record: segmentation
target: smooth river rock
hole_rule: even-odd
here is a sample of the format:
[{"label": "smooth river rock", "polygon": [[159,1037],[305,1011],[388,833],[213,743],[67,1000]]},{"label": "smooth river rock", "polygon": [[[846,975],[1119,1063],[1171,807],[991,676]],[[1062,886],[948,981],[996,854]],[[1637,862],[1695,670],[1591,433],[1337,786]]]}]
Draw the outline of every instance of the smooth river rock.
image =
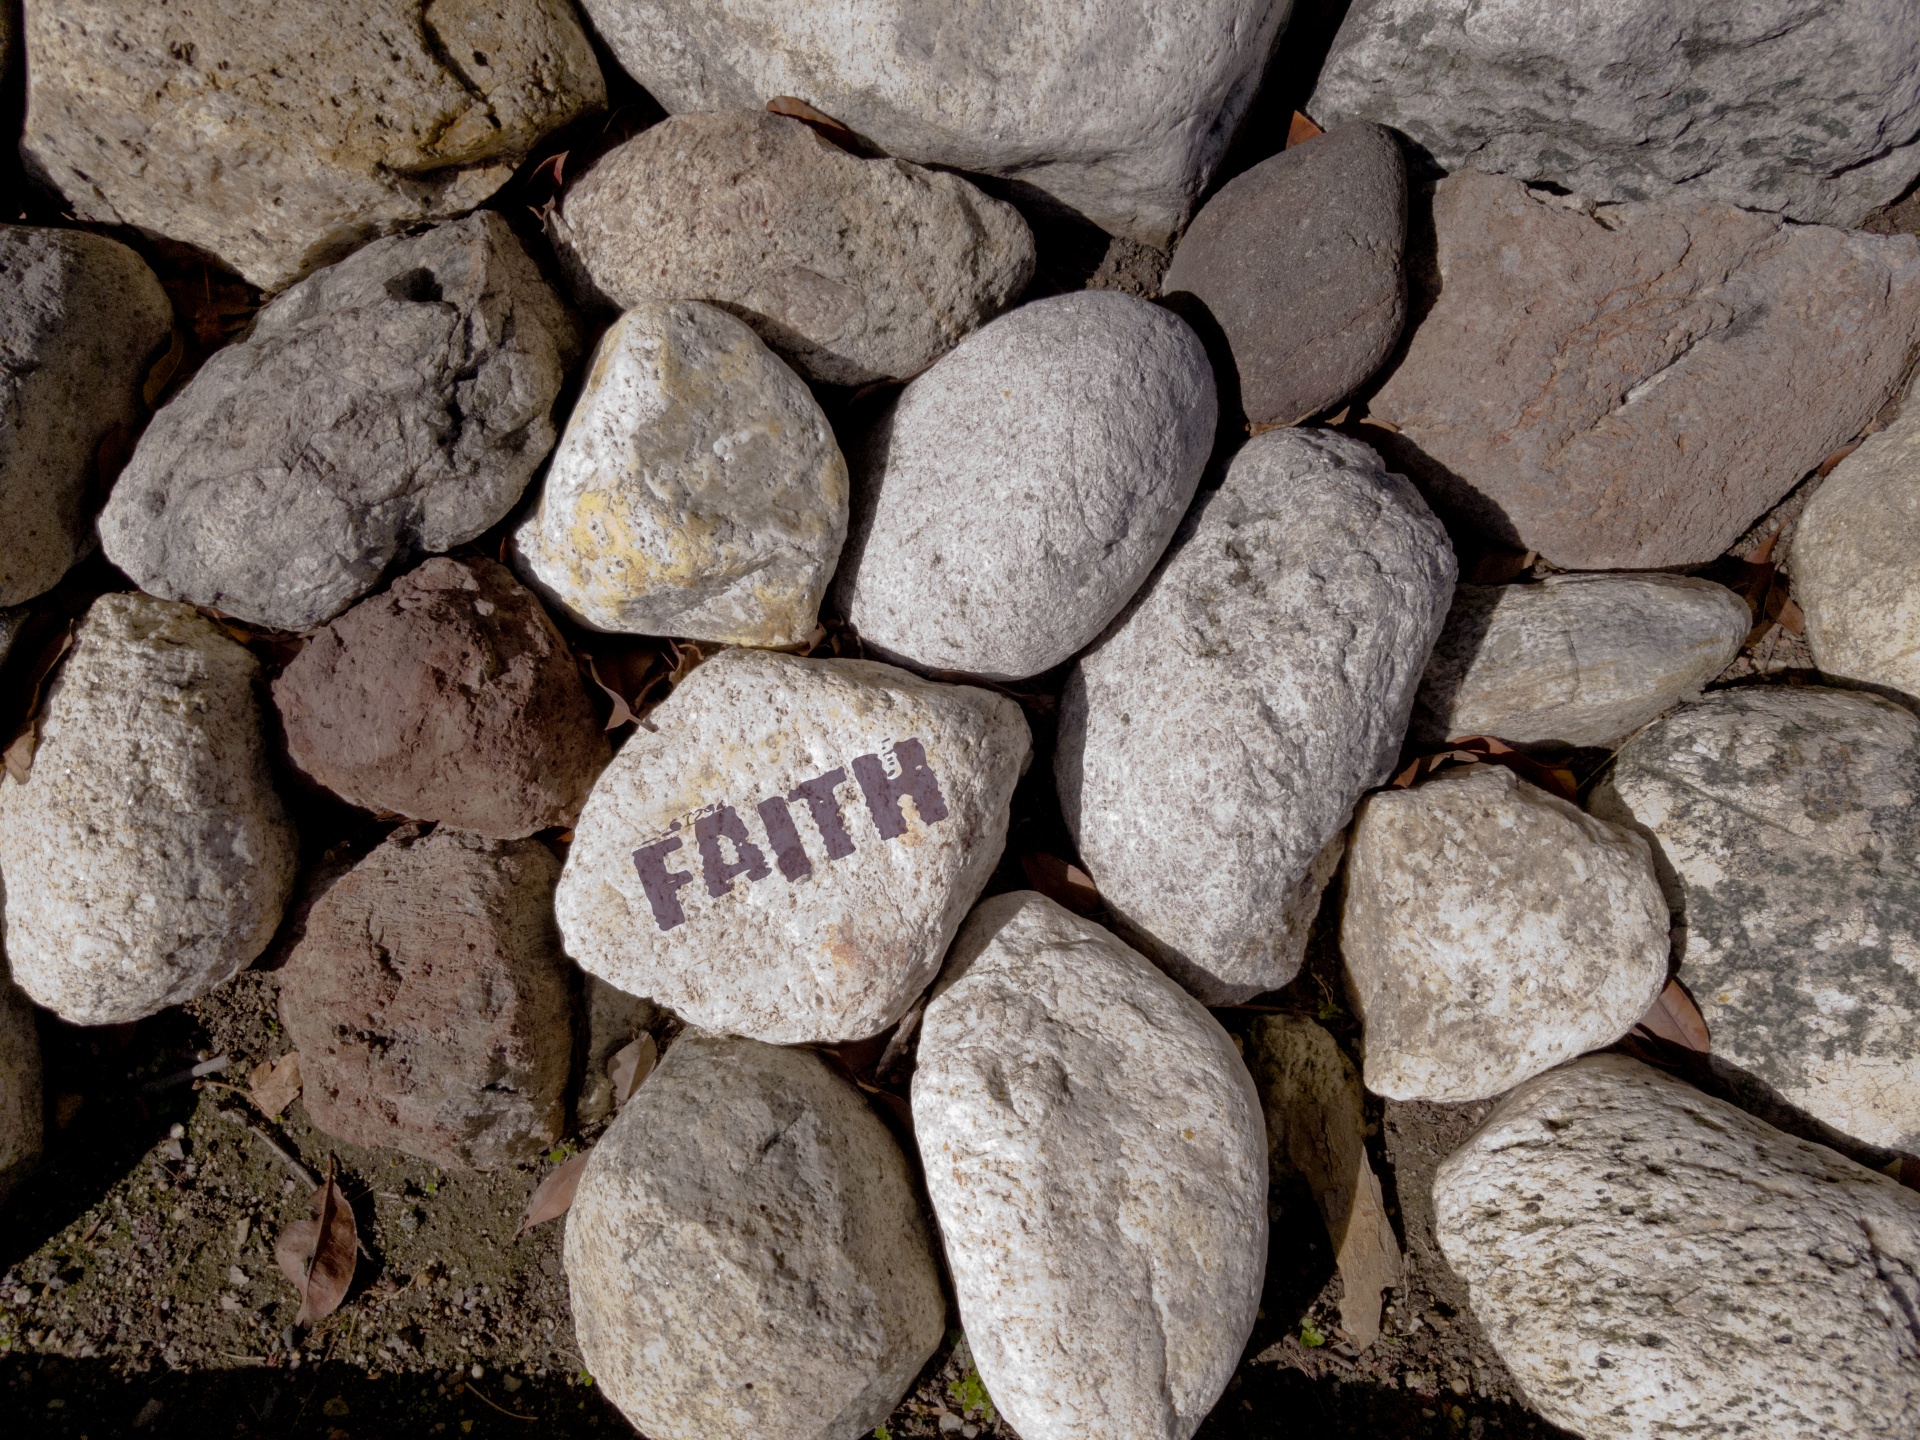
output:
[{"label": "smooth river rock", "polygon": [[11,1192],[37,1164],[42,1153],[44,1136],[42,1062],[35,1009],[6,976],[5,964],[0,963],[0,1204],[4,1204]]},{"label": "smooth river rock", "polygon": [[1920,1195],[1823,1147],[1792,1137],[1633,1059],[1593,1056],[1537,1078],[1513,1094],[1439,1171],[1433,1184],[1438,1236],[1448,1264],[1469,1286],[1472,1312],[1535,1409],[1553,1424],[1593,1440],[1694,1436],[1763,1436],[1785,1440],[1908,1435],[1920,1430],[1920,1342],[1914,1319],[1920,1272]]},{"label": "smooth river rock", "polygon": [[5,948],[17,982],[33,1001],[76,1025],[132,1022],[210,992],[254,960],[270,941],[292,889],[299,843],[272,783],[259,699],[260,665],[247,650],[189,607],[137,594],[110,594],[95,600],[41,709],[39,742],[27,781],[0,777],[0,878],[5,881]]},{"label": "smooth river rock", "polygon": [[1234,1003],[1285,984],[1297,972],[1320,895],[1340,858],[1345,828],[1360,794],[1386,780],[1399,751],[1417,683],[1446,612],[1457,568],[1443,530],[1411,485],[1359,441],[1325,432],[1287,429],[1255,436],[1237,454],[1220,488],[1203,498],[1140,599],[1075,666],[1063,696],[1055,774],[1063,813],[1087,867],[1124,934],[1208,1004]]},{"label": "smooth river rock", "polygon": [[1011,205],[990,198],[960,177],[888,158],[864,159],[848,153],[799,120],[758,110],[675,115],[615,148],[570,186],[550,224],[559,256],[583,289],[626,309],[646,300],[702,299],[734,313],[808,379],[842,386],[911,378],[1008,305],[1025,287],[1034,269],[1034,242],[1026,222]]},{"label": "smooth river rock", "polygon": [[599,1387],[637,1429],[660,1440],[759,1434],[803,1440],[862,1440],[891,1413],[943,1338],[946,1309],[927,1225],[901,1147],[858,1092],[812,1053],[688,1030],[592,1149],[565,1224],[564,1261],[581,1355]]},{"label": "smooth river rock", "polygon": [[1092,640],[1139,589],[1188,508],[1211,450],[1218,408],[1205,348],[1189,326],[1165,309],[1115,291],[1082,291],[1030,303],[984,327],[909,386],[858,457],[853,526],[834,600],[873,652],[927,669],[956,671],[1001,681],[1027,678],[1066,660]]},{"label": "smooth river rock", "polygon": [[1063,1440],[1100,1435],[1189,1440],[1235,1370],[1258,1310],[1267,1251],[1267,1149],[1259,1097],[1232,1041],[1216,1020],[1143,957],[1097,926],[1033,892],[1013,892],[985,901],[966,922],[922,1022],[912,1093],[914,1129],[972,1355],[995,1406],[1026,1440]]}]

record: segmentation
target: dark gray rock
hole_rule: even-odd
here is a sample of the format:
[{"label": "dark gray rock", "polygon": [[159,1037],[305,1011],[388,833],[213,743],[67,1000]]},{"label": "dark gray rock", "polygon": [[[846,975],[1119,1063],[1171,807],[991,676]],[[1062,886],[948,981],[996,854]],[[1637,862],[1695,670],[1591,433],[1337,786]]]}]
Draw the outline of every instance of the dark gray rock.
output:
[{"label": "dark gray rock", "polygon": [[4,1203],[12,1189],[38,1162],[43,1147],[43,1104],[42,1063],[35,1008],[8,978],[4,961],[0,959],[0,1203]]}]

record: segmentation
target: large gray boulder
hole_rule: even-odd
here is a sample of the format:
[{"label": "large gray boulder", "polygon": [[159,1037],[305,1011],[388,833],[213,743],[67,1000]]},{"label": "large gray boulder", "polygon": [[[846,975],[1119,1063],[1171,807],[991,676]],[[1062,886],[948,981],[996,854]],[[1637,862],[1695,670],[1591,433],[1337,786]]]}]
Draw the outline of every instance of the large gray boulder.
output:
[{"label": "large gray boulder", "polygon": [[1468,1283],[1473,1314],[1534,1407],[1551,1423],[1593,1440],[1762,1435],[1787,1440],[1909,1435],[1920,1431],[1920,1341],[1914,1323],[1920,1266],[1920,1195],[1821,1146],[1798,1140],[1629,1058],[1594,1056],[1538,1077],[1514,1093],[1437,1173],[1433,1189],[1439,1241],[1451,1268]]},{"label": "large gray boulder", "polygon": [[0,963],[0,1204],[4,1204],[12,1190],[36,1165],[42,1153],[44,1135],[42,1064],[35,1009],[7,978],[4,963]]},{"label": "large gray boulder", "polygon": [[1360,794],[1386,780],[1401,745],[1418,680],[1445,615],[1457,568],[1443,530],[1411,485],[1359,441],[1320,431],[1282,430],[1257,435],[1236,455],[1222,485],[1199,503],[1146,591],[1074,668],[1063,696],[1055,775],[1061,804],[1083,860],[1126,936],[1208,1004],[1232,1003],[1284,984],[1296,973],[1322,890],[1339,861],[1345,828]]},{"label": "large gray boulder", "polygon": [[211,607],[262,625],[300,631],[326,622],[376,585],[390,566],[411,555],[443,551],[480,535],[511,509],[555,440],[551,410],[580,345],[576,324],[500,216],[485,211],[412,237],[378,241],[298,285],[262,310],[248,339],[218,352],[150,424],[100,517],[100,534],[108,556],[148,592]]},{"label": "large gray boulder", "polygon": [[26,0],[25,31],[31,79],[22,151],[28,165],[55,186],[82,220],[137,228],[206,249],[264,290],[276,291],[376,236],[472,210],[506,182],[540,137],[606,102],[604,85],[591,47],[568,0],[351,0],[321,7],[261,5],[251,0]]},{"label": "large gray boulder", "polygon": [[142,380],[172,326],[172,308],[156,277],[135,252],[123,245],[88,232],[0,225],[0,606],[17,604],[52,588],[92,544],[93,511],[98,502],[100,445],[115,431],[124,444],[139,417]]},{"label": "large gray boulder", "polygon": [[986,900],[967,920],[923,1020],[912,1088],[914,1128],[971,1351],[995,1406],[1027,1440],[1103,1435],[1189,1440],[1232,1376],[1256,1317],[1265,1269],[1267,1156],[1260,1100],[1231,1039],[1205,1010],[1142,957],[1093,923],[1030,891]]}]

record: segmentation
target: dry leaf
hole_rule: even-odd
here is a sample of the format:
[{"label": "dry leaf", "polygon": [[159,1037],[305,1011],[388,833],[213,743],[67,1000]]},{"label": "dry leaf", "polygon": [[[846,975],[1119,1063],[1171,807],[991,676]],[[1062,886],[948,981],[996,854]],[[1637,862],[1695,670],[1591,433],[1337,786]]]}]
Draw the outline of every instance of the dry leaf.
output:
[{"label": "dry leaf", "polygon": [[1301,111],[1294,111],[1291,118],[1285,148],[1291,148],[1323,134],[1323,129]]},{"label": "dry leaf", "polygon": [[782,95],[769,100],[765,108],[770,113],[797,119],[808,125],[831,142],[852,153],[859,153],[859,140],[851,129],[797,97]]},{"label": "dry leaf", "polygon": [[1664,989],[1635,1028],[1655,1038],[1704,1055],[1709,1053],[1710,1046],[1708,1029],[1696,1004],[1676,979],[1669,979]]},{"label": "dry leaf", "polygon": [[623,726],[636,723],[637,718],[625,697],[601,678],[594,657],[587,656],[588,673],[596,685],[610,698],[611,708],[608,720],[603,728],[608,732]]},{"label": "dry leaf", "polygon": [[607,1063],[607,1073],[612,1085],[616,1107],[623,1105],[638,1085],[644,1081],[657,1063],[658,1049],[652,1035],[643,1035],[614,1054]]},{"label": "dry leaf", "polygon": [[142,401],[151,410],[179,368],[186,355],[186,342],[179,330],[170,331],[170,343],[168,349],[150,368],[142,388]]},{"label": "dry leaf", "polygon": [[33,756],[37,748],[38,726],[37,721],[30,721],[27,726],[6,749],[3,756],[5,773],[13,779],[16,784],[24,785],[29,778]]},{"label": "dry leaf", "polygon": [[1408,788],[1443,770],[1481,763],[1494,763],[1508,768],[1533,785],[1570,801],[1577,797],[1579,783],[1571,768],[1538,762],[1495,737],[1469,736],[1449,741],[1446,749],[1416,758],[1389,781],[1390,788]]},{"label": "dry leaf", "polygon": [[564,1215],[571,1205],[590,1152],[581,1152],[562,1164],[542,1181],[531,1196],[524,1218],[516,1234],[516,1240],[533,1227]]},{"label": "dry leaf", "polygon": [[1032,888],[1066,908],[1082,915],[1090,915],[1101,907],[1100,896],[1090,876],[1081,869],[1056,856],[1041,852],[1034,852],[1021,857],[1022,871]]},{"label": "dry leaf", "polygon": [[1858,448],[1860,443],[1856,441],[1841,447],[1822,460],[1815,470],[1816,475],[1823,478],[1830,474],[1835,468]]},{"label": "dry leaf", "polygon": [[299,1054],[294,1050],[274,1061],[263,1061],[252,1070],[249,1077],[250,1097],[258,1109],[271,1120],[276,1117],[301,1094],[302,1083]]},{"label": "dry leaf", "polygon": [[310,1200],[311,1217],[290,1223],[281,1233],[275,1248],[276,1263],[301,1295],[301,1306],[294,1320],[295,1327],[307,1328],[333,1313],[344,1300],[353,1278],[359,1245],[354,1215],[334,1180],[331,1158],[327,1176]]}]

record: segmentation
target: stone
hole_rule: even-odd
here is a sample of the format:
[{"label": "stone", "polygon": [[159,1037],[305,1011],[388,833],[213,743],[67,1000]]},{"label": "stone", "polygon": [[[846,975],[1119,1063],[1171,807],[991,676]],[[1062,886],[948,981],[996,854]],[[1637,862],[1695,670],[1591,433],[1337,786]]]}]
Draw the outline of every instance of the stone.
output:
[{"label": "stone", "polygon": [[1322,125],[1366,118],[1401,131],[1445,170],[1468,166],[1612,200],[1699,198],[1850,228],[1905,191],[1920,168],[1920,14],[1902,0],[1818,6],[1799,0],[1714,0],[1681,8],[1651,0],[1618,0],[1570,9],[1507,5],[1490,12],[1474,0],[1358,0],[1347,11],[1307,107]]},{"label": "stone", "polygon": [[1231,1039],[1207,1011],[1142,957],[1104,930],[1032,891],[993,896],[968,917],[922,1022],[911,1096],[914,1130],[972,1355],[995,1407],[1026,1440],[1104,1435],[1188,1440],[1224,1390],[1256,1321],[1267,1250],[1267,1157],[1259,1097]]},{"label": "stone", "polygon": [[15,981],[33,1001],[74,1025],[127,1024],[208,993],[252,962],[271,940],[293,886],[299,842],[273,785],[259,699],[260,665],[248,651],[187,606],[124,592],[101,596],[90,608],[42,705],[37,746],[27,780],[0,777],[0,875],[6,886],[4,941]]},{"label": "stone", "polygon": [[290,757],[301,770],[352,804],[421,821],[437,821],[490,837],[510,840],[573,822],[611,751],[567,644],[537,601],[503,566],[484,557],[430,559],[314,635],[272,685]]},{"label": "stone", "polygon": [[1416,788],[1380,791],[1360,805],[1350,839],[1339,937],[1350,991],[1365,1028],[1364,1071],[1367,1089],[1392,1099],[1458,1102],[1492,1098],[1559,1063],[1620,1039],[1647,1012],[1668,981],[1670,916],[1645,838],[1600,820],[1494,764],[1443,773]]},{"label": "stone", "polygon": [[1004,845],[1011,793],[1029,758],[1030,736],[1015,702],[987,691],[932,682],[874,661],[809,659],[741,649],[724,651],[695,669],[627,742],[597,782],[578,823],[555,905],[568,951],[583,969],[630,993],[649,997],[695,1025],[776,1043],[832,1042],[873,1036],[899,1020],[933,977],[957,928],[995,868]]},{"label": "stone", "polygon": [[835,591],[836,603],[871,652],[923,668],[961,672],[997,681],[1020,680],[1060,664],[1093,640],[1142,585],[1187,510],[1211,451],[1217,411],[1212,372],[1200,339],[1174,314],[1133,296],[1102,290],[1071,293],[1031,303],[982,328],[908,387],[865,448],[858,469],[852,533]]},{"label": "stone", "polygon": [[615,1110],[618,1101],[608,1067],[615,1055],[647,1035],[659,1012],[650,1000],[630,995],[589,974],[582,989],[587,1049],[581,1087],[574,1107],[580,1124],[587,1125],[603,1120]]},{"label": "stone", "polygon": [[857,1440],[891,1414],[943,1338],[946,1310],[927,1226],[900,1145],[859,1094],[812,1053],[690,1030],[683,1033],[591,1151],[565,1224],[564,1261],[581,1355],[599,1387],[635,1427],[658,1440],[761,1434],[804,1440]]},{"label": "stone", "polygon": [[21,152],[29,167],[61,193],[80,220],[133,227],[200,247],[271,293],[376,237],[474,209],[505,184],[540,138],[606,103],[594,52],[567,0],[359,0],[325,7],[262,7],[247,0],[173,0],[161,7],[134,0],[26,0],[25,35],[32,76]]},{"label": "stone", "polygon": [[760,646],[796,645],[808,638],[847,531],[847,468],[825,415],[804,383],[739,320],[705,303],[643,301],[623,315],[603,337],[534,509],[514,532],[514,563],[546,598],[589,628]]},{"label": "stone", "polygon": [[1578,200],[1532,192],[1518,182],[1465,170],[1440,182],[1433,195],[1439,289],[1397,367],[1369,402],[1370,416],[1398,428],[1397,442],[1422,454],[1428,474],[1417,474],[1442,508],[1501,543],[1535,551],[1561,569],[1602,570],[1679,567],[1710,562],[1832,451],[1853,438],[1897,390],[1920,332],[1920,239],[1799,226],[1711,202],[1629,203],[1586,210]]},{"label": "stone", "polygon": [[1485,734],[1516,744],[1554,742],[1580,747],[1611,747],[1673,705],[1691,700],[1735,658],[1755,622],[1740,596],[1708,580],[1656,574],[1558,574],[1536,583],[1494,586],[1460,585],[1416,698],[1410,734],[1422,743]]},{"label": "stone", "polygon": [[1433,1184],[1439,1239],[1448,1262],[1469,1286],[1472,1312],[1534,1407],[1547,1421],[1592,1440],[1639,1440],[1643,1437],[1764,1435],[1786,1440],[1913,1433],[1920,1424],[1920,1343],[1913,1321],[1920,1259],[1920,1195],[1823,1147],[1789,1136],[1632,1059],[1593,1056],[1537,1078],[1514,1093],[1439,1171]]},{"label": "stone", "polygon": [[43,1105],[42,1058],[34,1009],[17,988],[6,979],[4,964],[0,962],[0,1205],[36,1166],[43,1150]]},{"label": "stone", "polygon": [[1055,774],[1062,810],[1082,860],[1124,935],[1208,1004],[1235,1004],[1288,982],[1298,970],[1320,895],[1342,854],[1343,834],[1359,796],[1387,779],[1400,750],[1417,681],[1445,615],[1457,568],[1443,530],[1411,485],[1359,441],[1322,431],[1275,430],[1254,437],[1236,455],[1220,488],[1203,497],[1140,598],[1076,664],[1063,694]]},{"label": "stone", "polygon": [[498,214],[483,212],[415,236],[378,241],[289,290],[261,311],[248,338],[218,351],[149,425],[101,515],[100,535],[109,558],[149,592],[211,607],[259,625],[303,631],[328,621],[376,586],[391,566],[472,540],[506,515],[555,441],[551,410],[580,347],[576,324]]},{"label": "stone", "polygon": [[93,545],[92,521],[101,493],[100,448],[129,440],[140,415],[142,383],[156,351],[165,344],[172,325],[172,307],[152,270],[128,247],[85,231],[0,225],[0,536],[0,606],[15,605],[51,589]]},{"label": "stone", "polygon": [[1408,218],[1405,164],[1394,136],[1379,126],[1361,123],[1341,127],[1275,155],[1230,180],[1201,209],[1182,238],[1162,282],[1162,294],[1183,313],[1196,306],[1211,321],[1216,365],[1237,377],[1241,412],[1253,423],[1291,425],[1330,408],[1359,388],[1386,361],[1398,341],[1406,315],[1405,249]]},{"label": "stone", "polygon": [[0,609],[0,666],[4,666],[14,647],[26,630],[32,612],[24,606],[8,609]]},{"label": "stone", "polygon": [[1034,272],[1034,239],[1019,212],[954,175],[887,158],[865,159],[850,154],[799,120],[756,109],[673,116],[613,149],[569,187],[550,223],[557,252],[583,292],[627,309],[643,301],[703,300],[734,313],[809,381],[852,386],[913,377],[1019,296]]},{"label": "stone", "polygon": [[572,1045],[572,979],[551,911],[561,863],[538,840],[493,840],[444,825],[432,830],[404,825],[332,885],[309,910],[303,938],[280,972],[280,1014],[299,1052],[306,1114],[316,1128],[350,1144],[397,1149],[443,1167],[485,1169],[531,1161],[562,1137]]},{"label": "stone", "polygon": [[957,12],[934,11],[917,0],[829,0],[797,7],[780,0],[584,0],[589,20],[621,65],[671,113],[757,107],[780,95],[796,96],[890,154],[918,163],[1006,178],[1021,195],[1080,215],[1116,235],[1162,247],[1195,205],[1251,102],[1290,5],[1284,0],[1126,0],[1092,9],[1070,0],[976,6]]}]

